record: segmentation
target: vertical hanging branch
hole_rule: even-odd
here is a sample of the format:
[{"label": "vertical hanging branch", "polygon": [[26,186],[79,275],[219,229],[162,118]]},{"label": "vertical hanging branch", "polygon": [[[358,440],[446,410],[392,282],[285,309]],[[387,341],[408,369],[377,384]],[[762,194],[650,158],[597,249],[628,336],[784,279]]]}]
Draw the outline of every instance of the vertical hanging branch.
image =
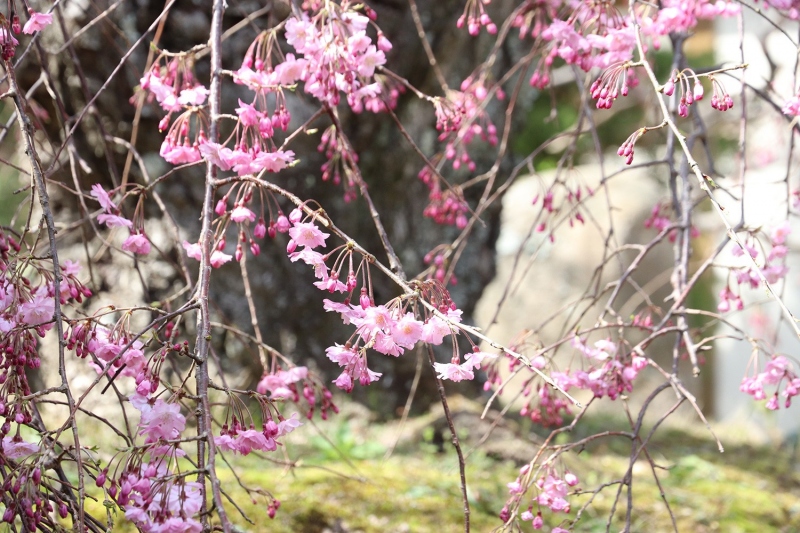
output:
[{"label": "vertical hanging branch", "polygon": [[19,121],[20,127],[35,186],[47,230],[50,252],[53,264],[53,273],[54,309],[53,318],[58,338],[58,367],[61,384],[60,388],[66,397],[70,415],[62,428],[71,427],[75,449],[74,456],[77,463],[78,484],[77,519],[80,531],[86,530],[84,509],[85,485],[82,454],[77,423],[75,416],[75,402],[70,389],[65,366],[65,346],[60,297],[61,291],[61,270],[58,257],[55,226],[41,164],[34,144],[32,123],[26,112],[26,107],[16,79],[13,63],[9,60],[4,61],[10,89],[6,96],[12,97]]},{"label": "vertical hanging branch", "polygon": [[[470,533],[470,509],[467,488],[465,459],[460,444],[451,411],[450,411],[442,380],[436,377],[437,388],[451,435],[453,444],[456,450],[458,458],[460,477],[460,486],[462,494],[464,521],[464,527],[465,533]],[[435,358],[433,350],[429,344],[426,347],[431,368],[434,368]]]},{"label": "vertical hanging branch", "polygon": [[[207,510],[208,498],[205,476],[209,478],[213,499],[223,530],[228,533],[232,530],[222,502],[220,484],[216,473],[215,462],[216,452],[212,432],[210,406],[208,395],[209,376],[208,365],[211,328],[208,302],[211,270],[210,256],[212,251],[212,227],[213,205],[217,167],[208,161],[206,174],[204,198],[201,217],[202,223],[200,238],[201,255],[199,276],[196,296],[200,306],[197,321],[196,359],[197,365],[195,376],[199,404],[197,416],[198,426],[198,464],[201,472],[197,478],[203,489],[201,514],[203,518],[204,527],[208,529],[208,517]],[[224,0],[214,0],[209,44],[211,52],[209,106],[210,121],[209,140],[216,143],[219,139],[219,120],[221,105],[221,53],[222,21],[225,4]]]}]

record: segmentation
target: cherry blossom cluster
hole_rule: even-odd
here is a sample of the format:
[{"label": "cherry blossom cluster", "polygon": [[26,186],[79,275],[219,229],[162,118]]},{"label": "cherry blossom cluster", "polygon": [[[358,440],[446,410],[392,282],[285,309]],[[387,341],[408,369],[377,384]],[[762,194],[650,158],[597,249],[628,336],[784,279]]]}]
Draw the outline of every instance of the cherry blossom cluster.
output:
[{"label": "cherry blossom cluster", "polygon": [[764,387],[776,386],[774,392],[767,401],[766,405],[767,409],[776,410],[780,409],[779,392],[783,383],[783,390],[780,394],[784,399],[784,408],[789,408],[793,397],[800,394],[800,378],[794,370],[794,366],[785,355],[774,355],[766,364],[763,371],[751,377],[744,377],[740,386],[740,390],[752,396],[754,400],[760,401],[768,398]]},{"label": "cherry blossom cluster", "polygon": [[423,211],[423,216],[431,219],[438,224],[449,225],[454,225],[460,229],[465,228],[468,222],[467,215],[469,211],[469,207],[463,197],[463,193],[459,187],[455,187],[442,191],[440,188],[440,180],[434,180],[434,184],[429,193],[429,203]]},{"label": "cherry blossom cluster", "polygon": [[[680,72],[675,71],[664,85],[663,88],[664,95],[671,96],[674,94],[676,87],[679,87],[680,95],[678,106],[678,115],[684,118],[688,116],[688,108],[696,101],[702,100],[704,96],[704,89],[702,84],[696,74],[690,69],[686,69]],[[714,82],[715,86],[718,82]],[[717,107],[712,104],[712,107]],[[731,107],[733,105],[731,100]]]},{"label": "cherry blossom cluster", "polygon": [[233,149],[226,146],[227,142],[219,143],[206,142],[200,148],[203,157],[224,171],[232,170],[239,175],[255,174],[262,171],[277,172],[294,163],[294,152],[278,148],[274,140],[277,131],[287,132],[291,119],[291,115],[286,105],[284,90],[293,88],[302,77],[307,64],[305,60],[296,58],[291,54],[284,56],[277,45],[275,30],[260,33],[248,49],[239,70],[233,73],[234,82],[243,85],[255,93],[251,104],[239,100],[239,106],[236,110],[237,122],[233,136]]},{"label": "cherry blossom cluster", "polygon": [[344,92],[348,104],[357,112],[366,109],[373,112],[380,112],[386,110],[390,101],[382,99],[386,88],[381,78],[376,75],[376,70],[386,62],[386,54],[393,46],[378,29],[376,43],[367,33],[368,27],[375,16],[375,12],[361,4],[345,0],[340,4],[326,3],[324,9],[315,9],[310,12],[304,12],[301,17],[291,17],[285,22],[286,40],[305,62],[301,75],[305,91],[331,107],[337,107]]},{"label": "cherry blossom cluster", "polygon": [[[297,54],[283,54],[278,46],[276,30],[262,32],[248,49],[240,69],[232,73],[234,81],[251,89],[256,95],[251,104],[240,100],[237,110],[237,120],[232,149],[224,144],[202,140],[196,144],[202,157],[224,171],[232,170],[241,176],[265,171],[277,172],[295,163],[294,152],[275,145],[274,136],[277,131],[287,131],[292,116],[286,106],[284,92],[302,82],[305,91],[332,108],[337,106],[343,93],[354,111],[381,112],[395,105],[403,86],[376,74],[376,69],[386,62],[385,53],[391,49],[391,44],[378,29],[376,43],[367,35],[374,12],[362,4],[344,2],[340,5],[331,3],[325,8],[309,4],[301,16],[290,17],[284,24],[286,40]],[[332,125],[323,136],[319,149],[328,155],[328,161],[323,167],[323,179],[340,183],[344,174],[346,200],[355,198],[357,156],[341,139]]]},{"label": "cherry blossom cluster", "polygon": [[155,99],[161,108],[168,113],[160,122],[159,127],[161,131],[167,129],[173,113],[178,113],[190,108],[204,105],[208,95],[208,89],[197,80],[194,74],[194,60],[192,56],[186,54],[168,55],[162,53],[140,80],[140,88],[148,92],[147,100],[151,101]]},{"label": "cherry blossom cluster", "polygon": [[100,205],[103,211],[97,218],[98,222],[105,224],[108,228],[123,227],[128,228],[130,233],[121,246],[122,250],[135,254],[148,255],[151,249],[151,244],[144,231],[143,223],[139,220],[134,230],[134,222],[124,217],[116,203],[111,198],[108,192],[99,184],[94,184],[92,188],[91,196],[95,198]]},{"label": "cherry blossom cluster", "polygon": [[[786,240],[791,231],[790,221],[785,221],[771,229],[769,236],[770,246],[769,253],[764,253],[763,265],[759,270],[768,283],[773,284],[778,282],[785,277],[788,272],[785,258],[788,252]],[[740,295],[742,285],[755,289],[761,286],[761,278],[758,273],[748,266],[731,268],[736,284],[739,288],[738,294],[732,288],[730,282],[720,291],[719,296],[718,310],[723,313],[732,310],[743,310],[743,303]],[[731,249],[731,253],[736,257],[742,257],[746,252],[752,259],[761,261],[762,254],[753,235],[748,233],[742,241],[745,250],[737,246]]]},{"label": "cherry blossom cluster", "polygon": [[[522,386],[522,395],[525,400],[520,410],[520,415],[529,418],[534,422],[545,427],[555,427],[563,424],[565,416],[571,414],[570,403],[561,393],[553,390],[551,386],[541,381],[538,375],[532,372]],[[507,372],[514,373],[522,363],[518,358],[505,353],[504,357],[499,358],[487,365],[486,369],[487,379],[484,385],[484,390],[489,391],[502,386],[504,379],[500,371],[500,364],[504,362],[508,365]],[[544,370],[548,365],[548,361],[542,355],[538,355],[531,360],[531,365],[538,370]],[[519,350],[518,346],[512,345],[513,350]],[[552,378],[559,377],[557,373]]]},{"label": "cherry blossom cluster", "polygon": [[540,382],[533,385],[528,385],[523,390],[523,397],[529,398],[520,410],[520,415],[530,418],[531,421],[544,427],[560,427],[564,422],[564,417],[572,414],[570,409],[571,403],[560,393],[553,390],[549,385]]},{"label": "cherry blossom cluster", "polygon": [[480,30],[483,26],[489,34],[494,35],[498,32],[497,27],[486,12],[484,6],[489,4],[492,0],[467,0],[464,11],[457,21],[457,27],[462,29],[466,23],[469,35],[476,36],[480,33]]},{"label": "cherry blossom cluster", "polygon": [[3,481],[0,487],[0,497],[6,506],[1,519],[7,524],[14,524],[18,519],[25,530],[34,531],[42,529],[50,529],[54,524],[52,517],[57,508],[59,518],[67,518],[70,509],[57,491],[52,491],[42,483],[42,466],[39,454],[40,446],[23,440],[18,433],[12,437],[8,436],[3,437],[0,452],[0,466],[3,472]]},{"label": "cherry blossom cluster", "polygon": [[287,130],[289,122],[289,115],[287,111],[280,116],[273,114],[271,118],[267,113],[254,104],[248,104],[240,100],[236,111],[238,118],[235,133],[234,150],[222,144],[204,140],[199,145],[199,150],[205,160],[213,164],[223,171],[233,170],[239,176],[257,174],[263,171],[276,173],[293,164],[295,160],[293,151],[277,148],[272,138],[276,129]]},{"label": "cherry blossom cluster", "polygon": [[552,63],[557,56],[569,64],[575,64],[586,72],[596,67],[603,69],[632,59],[636,42],[633,26],[616,12],[614,7],[605,2],[580,4],[580,9],[574,10],[567,20],[555,19],[542,31],[541,36],[550,45],[545,61],[548,68]]},{"label": "cherry blossom cluster", "polygon": [[511,26],[519,29],[519,37],[521,40],[531,36],[532,40],[540,37],[545,28],[550,24],[550,21],[556,19],[562,7],[562,0],[541,0],[536,2],[525,2],[515,11],[511,20]]},{"label": "cherry blossom cluster", "polygon": [[[237,410],[233,408],[228,409],[228,418],[221,428],[219,436],[214,437],[215,444],[219,450],[232,452],[246,456],[253,451],[259,451],[266,452],[275,451],[280,444],[277,439],[289,433],[301,425],[298,414],[294,413],[290,418],[286,419],[272,406],[262,397],[256,397],[261,409],[262,418],[261,427],[257,428],[251,417],[249,425],[243,418],[245,414],[237,415]],[[249,416],[249,412],[244,412]]]},{"label": "cherry blossom cluster", "polygon": [[492,146],[498,143],[497,130],[486,110],[490,95],[501,102],[505,97],[504,91],[498,86],[490,86],[485,76],[470,76],[461,83],[460,91],[448,90],[445,97],[428,98],[433,105],[436,118],[436,128],[439,133],[439,139],[445,146],[443,151],[431,158],[431,163],[423,167],[418,174],[419,179],[429,188],[429,203],[424,212],[424,216],[431,218],[438,224],[455,225],[462,229],[466,226],[468,207],[460,190],[445,182],[438,170],[444,160],[450,160],[453,170],[458,170],[464,167],[472,173],[477,168],[468,151],[468,147],[478,138]]},{"label": "cherry blossom cluster", "polygon": [[[648,229],[652,229],[661,232],[670,227],[674,223],[671,219],[672,213],[672,209],[671,204],[664,202],[659,202],[653,206],[650,216],[643,222],[643,226]],[[674,228],[668,233],[668,238],[670,242],[675,242],[678,235],[678,229]],[[699,229],[693,225],[690,228],[690,238],[697,238],[700,234]]]},{"label": "cherry blossom cluster", "polygon": [[[522,467],[516,480],[507,484],[510,496],[500,514],[500,518],[507,524],[512,517],[511,511],[521,507],[523,497],[534,487],[537,495],[532,498],[531,505],[517,516],[524,522],[530,521],[534,530],[539,530],[545,525],[542,511],[545,507],[554,513],[570,513],[570,505],[568,501],[569,490],[580,482],[575,474],[567,470],[562,475],[551,464],[535,472],[531,464],[527,464]],[[568,533],[569,529],[556,527],[550,531]],[[534,483],[534,476],[539,476]],[[536,513],[534,516],[534,506],[536,506]]]},{"label": "cherry blossom cluster", "polygon": [[[202,507],[202,488],[199,482],[187,481],[188,474],[181,473],[178,466],[178,460],[187,454],[175,444],[157,443],[138,449],[119,462],[116,474],[108,478],[109,470],[104,468],[96,477],[96,485],[104,489],[110,498],[125,511],[125,517],[146,533],[159,533],[177,531],[184,533],[200,533],[203,525],[196,519]],[[153,435],[177,437],[185,425],[185,419],[177,412],[179,408],[176,404],[158,401],[141,414],[148,419],[148,428]]]},{"label": "cherry blossom cluster", "polygon": [[[449,185],[432,167],[424,166],[418,174],[418,178],[429,188],[429,203],[423,211],[423,215],[440,224],[455,225],[462,229],[466,227],[469,208],[463,197],[463,193],[459,187]],[[441,160],[441,156],[436,156],[434,160]]]},{"label": "cherry blossom cluster", "polygon": [[793,20],[797,20],[800,19],[800,3],[796,0],[764,0],[765,7],[772,7],[785,16]]},{"label": "cherry blossom cluster", "polygon": [[360,184],[360,179],[357,168],[359,158],[357,153],[351,149],[350,145],[341,137],[341,133],[335,125],[331,125],[323,132],[317,149],[326,156],[326,161],[321,168],[323,181],[331,181],[335,185],[344,184],[344,201],[349,202],[355,200],[357,193],[357,188]]},{"label": "cherry blossom cluster", "polygon": [[[333,383],[349,393],[357,380],[363,387],[379,379],[382,375],[367,368],[367,350],[371,349],[382,354],[398,357],[421,341],[434,345],[442,345],[444,338],[456,332],[450,322],[460,322],[461,312],[453,306],[441,311],[447,320],[435,314],[430,314],[424,321],[418,320],[413,312],[407,310],[402,298],[397,297],[384,305],[368,305],[341,303],[325,300],[325,310],[339,313],[344,323],[353,325],[357,329],[344,345],[336,344],[326,350],[327,357],[342,367],[342,373]],[[466,354],[463,364],[456,350],[449,363],[433,363],[439,379],[448,379],[454,381],[473,380],[474,370],[480,368],[483,359],[496,357],[476,349],[473,353]]]},{"label": "cherry blossom cluster", "polygon": [[[126,322],[122,319],[111,329],[90,319],[74,323],[65,336],[67,348],[74,351],[78,357],[89,358],[89,365],[115,381],[119,387],[133,389],[129,399],[131,406],[140,412],[137,436],[144,437],[144,446],[136,448],[121,460],[114,475],[107,477],[108,467],[97,476],[97,487],[106,487],[108,495],[125,511],[125,516],[145,532],[179,531],[201,531],[202,527],[195,517],[201,508],[199,483],[189,481],[180,472],[177,459],[186,455],[180,446],[187,420],[181,410],[180,393],[169,394],[169,389],[161,391],[161,368],[169,354],[190,357],[188,342],[173,342],[179,332],[172,321],[163,328],[164,338],[156,337],[161,346],[150,356],[146,356],[144,343],[133,338],[126,328]],[[218,449],[246,455],[254,450],[271,451],[277,448],[277,439],[300,425],[297,414],[285,420],[264,395],[252,393],[262,407],[262,427],[257,431],[251,422],[246,428],[243,415],[229,415],[230,419],[213,438]],[[307,377],[307,369],[300,367],[287,372],[279,371],[263,377],[258,389],[270,394],[275,399],[292,397],[291,388],[285,394],[278,386],[279,381],[286,388]],[[328,401],[327,408],[336,408]]]},{"label": "cherry blossom cluster", "polygon": [[[520,38],[531,37],[544,48],[540,62],[533,70],[529,85],[542,89],[550,84],[550,71],[556,59],[578,66],[587,72],[594,68],[602,69],[603,73],[593,84],[590,91],[599,109],[610,109],[615,99],[628,94],[629,88],[638,84],[630,64],[636,44],[634,24],[629,14],[622,15],[613,4],[606,2],[584,2],[574,5],[556,0],[526,3],[515,14],[511,24],[520,29]],[[725,1],[695,0],[689,1],[669,0],[659,4],[659,8],[639,10],[636,15],[642,34],[655,49],[659,49],[663,38],[673,33],[684,33],[693,29],[701,19],[736,16],[740,9],[738,3]],[[723,110],[733,107],[731,97],[723,90],[712,102],[712,108]],[[694,90],[679,106],[681,117],[692,101],[702,99],[702,86],[699,87],[700,99]],[[665,86],[665,93],[670,94],[669,88],[679,81],[674,76]],[[474,20],[469,33],[478,33],[480,25]],[[561,13],[569,13],[565,19]]]},{"label": "cherry blossom cluster", "polygon": [[[327,358],[343,367],[342,373],[334,382],[338,388],[351,392],[356,382],[366,386],[380,378],[381,374],[370,370],[367,363],[367,350],[373,350],[384,355],[398,357],[421,341],[435,346],[442,344],[445,337],[457,333],[453,326],[461,321],[461,311],[457,309],[446,290],[436,281],[415,281],[420,296],[437,308],[437,313],[426,313],[424,320],[418,320],[414,299],[407,296],[394,298],[385,304],[376,305],[367,282],[362,285],[357,303],[352,303],[354,294],[359,285],[358,277],[353,265],[353,246],[344,245],[324,255],[314,249],[324,245],[329,235],[318,228],[312,218],[308,222],[300,210],[296,209],[289,218],[293,225],[289,231],[290,239],[286,249],[291,261],[302,261],[313,268],[318,281],[313,284],[322,291],[347,294],[343,302],[324,299],[325,311],[338,313],[344,324],[355,326],[355,331],[344,345],[336,344],[326,349]],[[483,352],[476,347],[473,352],[466,354],[463,364],[454,343],[453,357],[449,363],[435,363],[434,367],[440,379],[449,379],[453,381],[471,380],[484,359],[494,359],[496,355]],[[330,270],[326,263],[338,249],[339,253]],[[348,268],[346,275],[341,275],[346,264]],[[363,278],[368,279],[368,274],[364,273]]]},{"label": "cherry blossom cluster", "polygon": [[[214,211],[218,218],[213,221],[215,227],[212,253],[210,257],[212,267],[217,268],[231,260],[241,261],[246,247],[255,256],[259,256],[261,251],[261,241],[268,235],[274,239],[278,233],[288,233],[290,223],[272,194],[257,188],[251,183],[237,184],[232,186],[216,203]],[[231,224],[236,224],[236,248],[233,256],[223,253],[227,245],[226,233]],[[200,260],[200,245],[184,242],[183,246],[189,257]],[[269,222],[265,221],[264,215],[257,215],[251,207],[260,213],[269,212]]]},{"label": "cherry blossom cluster", "polygon": [[257,386],[257,391],[273,400],[289,400],[299,405],[301,394],[306,403],[306,416],[309,420],[313,417],[316,407],[318,395],[321,399],[319,402],[320,416],[323,420],[327,420],[329,412],[338,413],[339,409],[332,399],[332,394],[328,388],[318,383],[309,373],[306,366],[296,366],[284,371],[276,364],[276,370],[270,371],[265,371]]},{"label": "cherry blossom cluster", "polygon": [[638,84],[638,80],[634,75],[634,71],[627,62],[623,62],[616,65],[613,65],[603,71],[601,77],[594,81],[590,88],[590,93],[592,98],[597,100],[596,108],[601,109],[611,109],[613,103],[620,95],[624,97],[628,95],[630,87],[636,87]]},{"label": "cherry blossom cluster", "polygon": [[[197,81],[193,73],[193,57],[187,54],[170,55],[162,54],[142,79],[141,84],[167,113],[160,122],[160,130],[168,129],[160,151],[165,160],[173,164],[193,163],[204,159],[224,171],[232,170],[240,176],[258,173],[262,171],[277,172],[294,163],[294,151],[277,149],[272,138],[277,130],[286,131],[291,117],[285,105],[282,88],[294,85],[299,78],[304,64],[289,56],[273,70],[271,64],[271,53],[261,54],[262,47],[267,46],[271,49],[272,33],[264,33],[258,37],[246,54],[242,67],[232,75],[235,82],[246,86],[256,93],[252,104],[238,100],[236,131],[232,134],[233,148],[206,139],[207,121],[204,106],[209,90]],[[268,109],[268,95],[275,94],[276,102],[272,111]],[[176,119],[170,124],[173,113],[180,113]]]},{"label": "cherry blossom cluster", "polygon": [[[596,398],[610,397],[613,401],[622,394],[632,391],[633,382],[640,372],[647,364],[647,359],[641,356],[620,354],[618,344],[608,339],[599,340],[592,346],[588,346],[580,337],[576,336],[572,340],[572,346],[585,356],[584,364],[585,368],[561,371],[551,371],[550,376],[560,389],[568,392],[572,387],[592,392]],[[522,394],[526,400],[519,413],[546,427],[562,426],[565,416],[570,414],[570,403],[564,396],[542,381],[532,370],[531,375],[523,385]],[[498,365],[503,360],[507,361],[511,373],[521,364],[518,359],[507,355],[504,359],[500,359],[492,363],[486,370],[488,378],[484,386],[485,390],[502,386],[503,381]],[[531,360],[531,366],[541,371],[548,367],[548,360],[542,355],[538,355]]]},{"label": "cherry blossom cluster", "polygon": [[[448,247],[441,245],[428,252],[423,258],[423,262],[430,266],[420,275],[426,279],[433,279],[440,283],[445,283],[446,272],[448,261],[446,252]],[[455,275],[451,273],[448,281],[452,285],[456,285],[458,281]]]},{"label": "cherry blossom cluster", "polygon": [[[201,160],[200,145],[206,141],[207,120],[203,107],[208,95],[208,89],[198,82],[193,72],[195,60],[191,54],[181,54],[173,55],[161,53],[150,68],[140,80],[140,88],[148,93],[147,100],[155,99],[166,115],[160,120],[159,131],[168,130],[160,150],[160,155],[169,163],[177,165],[197,162]],[[174,114],[179,115],[172,121]]]},{"label": "cherry blossom cluster", "polygon": [[683,33],[696,27],[700,20],[713,20],[720,17],[734,17],[741,11],[738,3],[722,0],[691,0],[687,1],[679,0],[667,0],[659,4],[660,9],[652,11],[640,19],[643,33],[653,38],[653,44],[656,49],[660,48],[660,41],[657,37],[668,35],[675,32]]},{"label": "cherry blossom cluster", "polygon": [[795,117],[800,116],[800,94],[794,94],[791,98],[787,100],[782,109],[782,112],[787,115]]},{"label": "cherry blossom cluster", "polygon": [[734,101],[723,85],[719,81],[715,76],[709,76],[709,79],[712,83],[712,88],[711,107],[720,111],[726,111],[734,107]]},{"label": "cherry blossom cluster", "polygon": [[[541,203],[539,221],[535,228],[537,233],[543,233],[556,225],[557,216],[561,214],[565,208],[569,208],[566,215],[569,226],[574,228],[575,222],[583,225],[585,221],[582,211],[582,202],[593,195],[594,191],[589,187],[578,184],[572,184],[568,181],[558,178],[541,193],[535,195],[532,200],[533,206]],[[555,242],[555,234],[551,231],[548,236],[551,242]]]},{"label": "cherry blossom cluster", "polygon": [[10,20],[3,16],[0,22],[0,55],[5,62],[13,58],[19,42],[13,35],[20,35],[20,32],[27,34],[33,34],[42,30],[52,22],[52,15],[48,13],[39,13],[30,8],[26,9],[29,17],[23,28],[21,25],[19,17],[11,6],[17,2],[15,0],[9,3],[12,15]]},{"label": "cherry blossom cluster", "polygon": [[625,164],[629,165],[632,164],[634,156],[634,151],[635,143],[647,132],[647,128],[642,128],[636,129],[620,146],[617,151],[618,156],[625,157]]},{"label": "cherry blossom cluster", "polygon": [[633,381],[647,364],[647,359],[637,355],[629,355],[626,359],[618,354],[618,344],[608,339],[602,339],[594,343],[592,347],[588,346],[580,337],[574,336],[572,343],[573,347],[584,355],[589,362],[587,370],[578,370],[558,376],[554,372],[553,377],[567,392],[571,386],[582,389],[592,391],[596,397],[601,398],[607,396],[614,401],[619,395],[632,391]]},{"label": "cherry blossom cluster", "polygon": [[[287,233],[291,226],[289,220],[283,213],[271,194],[258,190],[259,194],[255,195],[256,189],[250,184],[236,184],[217,201],[214,211],[218,218],[214,222],[215,228],[211,254],[209,260],[212,268],[218,268],[234,259],[238,262],[242,260],[246,247],[255,256],[260,255],[261,247],[258,241],[263,239],[268,235],[274,239],[278,233]],[[200,244],[183,241],[182,245],[188,257],[199,261],[202,257]],[[224,252],[227,246],[226,233],[231,224],[236,224],[236,247],[233,255]],[[251,207],[257,198],[260,202],[259,212],[269,211],[270,219],[266,222],[263,215],[257,216]]]},{"label": "cherry blossom cluster", "polygon": [[[21,435],[21,427],[32,425],[34,418],[34,403],[27,399],[32,393],[26,370],[40,368],[39,342],[54,326],[56,295],[52,262],[32,257],[14,235],[0,228],[0,417],[3,421],[0,428],[0,498],[5,504],[3,522],[12,523],[18,518],[28,531],[38,530],[43,521],[49,523],[55,504],[61,517],[66,517],[68,509],[61,496],[42,481],[43,460],[40,445],[26,440]],[[79,264],[65,259],[60,266],[61,276],[57,300],[61,306],[80,303],[92,293],[78,278],[81,268]]]},{"label": "cherry blossom cluster", "polygon": [[446,100],[434,99],[434,107],[437,119],[436,128],[439,132],[439,141],[445,143],[444,157],[451,161],[454,170],[458,170],[464,164],[471,173],[477,167],[466,149],[477,137],[492,146],[498,144],[497,131],[486,110],[490,89],[498,101],[504,100],[505,94],[500,86],[488,87],[485,77],[468,77],[461,83],[460,91],[449,91]]}]

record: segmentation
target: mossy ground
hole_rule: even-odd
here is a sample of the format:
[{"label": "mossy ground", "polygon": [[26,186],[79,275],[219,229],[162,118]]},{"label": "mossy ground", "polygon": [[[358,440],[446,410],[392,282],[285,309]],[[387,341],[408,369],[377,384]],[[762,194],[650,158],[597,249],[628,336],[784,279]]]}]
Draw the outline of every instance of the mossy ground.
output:
[{"label": "mossy ground", "polygon": [[[325,429],[328,437],[307,436],[282,458],[280,452],[270,458],[238,457],[232,462],[244,487],[265,489],[283,502],[274,520],[266,518],[267,498],[254,492],[249,495],[225,468],[220,473],[229,496],[254,523],[249,523],[230,504],[227,509],[240,531],[289,533],[356,532],[456,532],[464,530],[456,455],[448,443],[443,454],[422,435],[416,442],[406,443],[388,458],[375,436],[394,432],[396,428],[372,425],[351,431],[346,423],[338,422]],[[649,449],[658,466],[657,473],[679,531],[696,533],[713,532],[800,532],[800,474],[796,471],[795,450],[732,444],[720,455],[712,438],[667,428],[656,434]],[[509,460],[492,459],[478,451],[469,456],[467,469],[472,531],[489,532],[501,524],[497,516],[507,495],[506,483],[515,479],[519,465]],[[567,466],[581,478],[580,486],[589,489],[622,477],[628,467],[629,443],[608,440],[588,447],[580,454],[569,453]],[[633,486],[632,532],[672,532],[672,522],[648,462],[639,460],[632,469]],[[573,529],[577,532],[605,532],[618,486],[612,485],[594,497]],[[545,513],[547,531],[561,520],[571,520],[592,494],[573,495],[571,515]],[[611,522],[610,531],[619,531],[624,523],[627,491],[624,487]],[[118,511],[114,531],[134,531]],[[599,426],[606,427],[612,422],[598,421]]]}]

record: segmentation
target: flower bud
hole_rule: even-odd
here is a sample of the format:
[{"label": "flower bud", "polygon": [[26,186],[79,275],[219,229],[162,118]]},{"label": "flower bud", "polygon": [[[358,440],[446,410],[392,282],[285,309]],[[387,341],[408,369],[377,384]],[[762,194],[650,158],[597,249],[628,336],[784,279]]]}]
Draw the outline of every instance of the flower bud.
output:
[{"label": "flower bud", "polygon": [[693,87],[693,94],[694,100],[698,101],[703,99],[704,93],[704,89],[702,85],[699,81],[700,80],[696,80]]},{"label": "flower bud", "polygon": [[263,217],[259,219],[259,220],[253,230],[253,235],[257,238],[264,238],[267,232],[267,229]]},{"label": "flower bud", "polygon": [[219,216],[220,216],[224,215],[227,210],[227,207],[226,198],[221,198],[217,203],[215,207],[215,213]]},{"label": "flower bud", "polygon": [[284,215],[280,215],[277,220],[275,224],[275,228],[278,232],[283,233],[287,233],[291,226],[289,219]]}]

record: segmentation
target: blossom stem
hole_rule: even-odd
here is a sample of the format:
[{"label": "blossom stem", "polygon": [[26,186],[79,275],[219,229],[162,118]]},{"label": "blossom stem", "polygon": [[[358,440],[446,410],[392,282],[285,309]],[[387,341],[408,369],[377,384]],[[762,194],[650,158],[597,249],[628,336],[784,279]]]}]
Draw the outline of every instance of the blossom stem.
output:
[{"label": "blossom stem", "polygon": [[[208,363],[211,335],[209,296],[213,231],[212,224],[214,212],[214,198],[217,167],[209,161],[207,166],[202,214],[202,226],[199,243],[201,248],[200,270],[196,296],[200,307],[197,319],[197,336],[195,348],[197,363],[195,377],[197,394],[200,398],[197,432],[199,438],[197,442],[198,464],[201,468],[197,478],[201,486],[202,506],[200,510],[204,527],[208,529],[208,496],[205,477],[209,477],[214,505],[224,533],[230,533],[231,525],[224,508],[219,481],[216,471],[216,450],[212,434],[210,406],[208,395],[209,374]],[[222,21],[225,5],[224,0],[214,0],[209,46],[211,50],[210,67],[209,111],[210,115],[209,140],[218,143],[221,103],[221,49]]]},{"label": "blossom stem", "polygon": [[[465,533],[469,533],[470,529],[470,508],[468,500],[465,467],[465,462],[451,412],[448,403],[442,380],[436,377],[437,388],[451,435],[453,444],[455,448],[458,457],[460,477],[460,485],[464,509],[464,521]],[[431,367],[434,368],[435,358],[433,350],[430,344],[426,344],[426,346]]]},{"label": "blossom stem", "polygon": [[[796,336],[800,339],[800,327],[798,321],[767,279],[753,258],[746,251],[744,244],[735,231],[724,213],[724,209],[713,194],[699,165],[692,155],[686,141],[686,137],[681,133],[671,115],[663,99],[659,97],[658,102],[665,121],[674,134],[686,158],[687,164],[699,183],[700,188],[706,193],[719,217],[725,225],[729,238],[740,248],[745,251],[744,256],[749,262],[751,267],[768,292],[776,301],[782,312],[787,318]],[[634,8],[635,0],[630,0],[629,8],[634,24],[636,43],[638,53],[643,62],[643,67],[653,87],[657,92],[661,86],[649,62],[644,61],[645,55],[640,26]]]},{"label": "blossom stem", "polygon": [[[70,409],[70,414],[74,413],[75,402],[69,386],[65,363],[65,348],[60,297],[62,280],[56,240],[56,231],[43,171],[34,143],[34,127],[27,113],[11,61],[7,59],[5,66],[12,97],[20,123],[20,127],[25,145],[25,152],[28,157],[48,235],[50,254],[53,264],[53,292],[54,309],[53,318],[58,338],[59,374],[63,391]],[[86,529],[86,519],[84,510],[85,484],[81,447],[76,419],[74,415],[69,417],[64,427],[70,425],[76,452],[75,456],[78,476],[78,524],[81,531]]]}]

